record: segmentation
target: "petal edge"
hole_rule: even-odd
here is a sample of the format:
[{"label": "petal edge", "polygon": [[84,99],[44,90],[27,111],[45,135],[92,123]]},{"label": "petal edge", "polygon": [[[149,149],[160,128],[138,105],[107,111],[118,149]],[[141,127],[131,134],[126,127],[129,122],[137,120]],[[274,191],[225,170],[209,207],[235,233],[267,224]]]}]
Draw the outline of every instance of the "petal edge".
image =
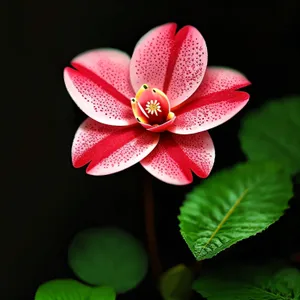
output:
[{"label": "petal edge", "polygon": [[171,104],[171,108],[178,106],[185,101],[197,90],[203,79],[206,70],[208,58],[206,42],[200,32],[194,26],[187,25],[179,30],[175,37],[174,46],[170,58],[164,87],[164,91],[167,95]]},{"label": "petal edge", "polygon": [[194,135],[184,136],[176,135],[169,133],[164,133],[161,137],[161,139],[158,145],[146,158],[141,161],[142,166],[155,177],[164,182],[175,185],[185,185],[191,183],[193,180],[191,170],[199,177],[204,178],[208,176],[213,166],[215,156],[214,145],[208,132],[203,132]]},{"label": "petal edge", "polygon": [[134,97],[134,93],[135,94],[130,82],[130,76],[129,72],[130,58],[126,53],[116,49],[108,48],[102,48],[96,49],[89,50],[78,55],[72,59],[71,64],[78,70],[88,70],[93,73],[99,78],[105,80],[108,84],[112,85],[115,89],[127,98],[127,103],[130,107],[130,98]]},{"label": "petal edge", "polygon": [[193,101],[193,99],[197,99],[201,97],[207,96],[219,92],[229,90],[236,90],[247,86],[252,83],[245,77],[245,75],[238,71],[233,69],[222,67],[211,66],[208,67],[201,84],[195,93],[191,97],[188,101]]},{"label": "petal edge", "polygon": [[130,73],[131,83],[136,93],[142,84],[147,84],[162,90],[164,85],[165,78],[167,71],[169,59],[174,42],[174,38],[177,25],[174,23],[169,23],[155,27],[148,32],[140,39],[136,45],[131,59],[130,68]]},{"label": "petal edge", "polygon": [[137,163],[148,155],[156,146],[159,140],[159,135],[154,133],[149,132],[138,126],[129,128],[120,127],[105,125],[97,122],[92,119],[88,118],[80,126],[75,135],[72,147],[72,160],[74,167],[81,167],[89,163],[87,170],[87,174],[98,176],[107,175],[121,171]]},{"label": "petal edge", "polygon": [[171,132],[182,135],[187,135],[205,131],[220,125],[230,119],[240,111],[247,103],[250,97],[248,93],[240,91],[225,91],[213,94],[192,101],[175,112],[177,117],[173,124],[167,130]]},{"label": "petal edge", "polygon": [[131,108],[115,98],[112,93],[100,85],[99,85],[89,78],[82,74],[80,72],[69,67],[64,68],[64,79],[66,87],[70,95],[78,107],[91,118],[99,122],[109,125],[127,126],[136,123],[136,121],[133,115]]}]

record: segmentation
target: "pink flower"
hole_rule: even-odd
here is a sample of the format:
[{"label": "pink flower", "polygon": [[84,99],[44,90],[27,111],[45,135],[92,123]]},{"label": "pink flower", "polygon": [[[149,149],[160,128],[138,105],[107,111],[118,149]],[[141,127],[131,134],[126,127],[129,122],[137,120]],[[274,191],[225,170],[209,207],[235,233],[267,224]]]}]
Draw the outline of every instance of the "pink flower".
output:
[{"label": "pink flower", "polygon": [[123,170],[139,162],[151,174],[164,182],[177,185],[189,184],[193,181],[192,171],[198,176],[204,178],[208,176],[213,166],[215,155],[213,143],[207,130],[217,126],[228,120],[241,110],[249,100],[249,95],[245,92],[236,90],[251,84],[244,76],[235,70],[217,67],[207,67],[207,51],[206,44],[201,34],[193,26],[185,26],[176,33],[176,24],[169,23],[153,29],[143,36],[136,46],[131,60],[125,53],[114,49],[101,49],[88,51],[74,58],[71,63],[74,68],[64,68],[64,79],[68,92],[81,110],[90,117],[81,124],[75,135],[72,148],[72,159],[74,167],[78,168],[88,164],[87,173],[93,175],[106,175]]}]

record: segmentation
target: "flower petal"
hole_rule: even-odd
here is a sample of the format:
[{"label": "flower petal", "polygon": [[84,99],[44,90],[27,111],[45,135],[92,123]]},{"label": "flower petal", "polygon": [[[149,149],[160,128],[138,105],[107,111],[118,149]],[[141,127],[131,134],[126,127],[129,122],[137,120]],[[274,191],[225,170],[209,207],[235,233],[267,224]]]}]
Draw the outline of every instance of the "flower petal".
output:
[{"label": "flower petal", "polygon": [[169,126],[171,126],[174,122],[176,118],[176,117],[174,114],[173,117],[169,120],[162,124],[154,126],[146,123],[140,122],[139,124],[149,131],[152,132],[158,133],[163,132],[167,130]]},{"label": "flower petal", "polygon": [[164,91],[168,96],[172,107],[176,106],[184,101],[194,93],[200,84],[204,76],[207,64],[207,50],[205,42],[198,30],[191,26],[185,26],[175,35],[177,25],[173,23],[169,23],[153,29],[143,36],[136,46],[131,60],[130,71],[131,82],[136,92],[140,88],[142,84],[146,84]]},{"label": "flower petal", "polygon": [[149,132],[139,126],[126,128],[105,125],[97,122],[89,118],[82,123],[75,135],[72,148],[72,160],[74,167],[79,168],[89,163],[87,170],[87,173],[91,175],[106,175],[121,171],[135,164],[147,156],[155,147],[159,140],[159,134]]},{"label": "flower petal", "polygon": [[136,122],[131,109],[130,101],[127,96],[134,92],[130,90],[128,68],[129,64],[128,57],[122,52],[115,50],[105,50],[92,51],[82,54],[74,58],[72,64],[77,70],[67,67],[64,71],[64,80],[68,91],[72,98],[81,110],[93,119],[105,124],[124,126],[132,124]]},{"label": "flower petal", "polygon": [[173,116],[173,118],[160,125],[148,127],[147,130],[151,132],[163,132],[167,130],[169,126],[171,126],[174,122],[176,118],[176,116]]},{"label": "flower petal", "polygon": [[130,76],[132,85],[136,93],[143,84],[147,84],[158,89],[163,90],[169,59],[174,43],[174,38],[177,25],[174,23],[170,23],[154,28],[144,35],[138,42],[135,48],[131,59],[130,70]]},{"label": "flower petal", "polygon": [[192,134],[208,130],[225,122],[231,118],[241,110],[245,106],[248,101],[250,96],[247,92],[229,90],[213,94],[193,100],[181,108],[176,113],[176,121],[168,129],[168,131],[178,134]]},{"label": "flower petal", "polygon": [[185,26],[176,34],[174,47],[170,59],[166,79],[164,86],[164,91],[167,95],[171,104],[171,108],[180,104],[190,97],[197,89],[202,81],[206,70],[208,57],[206,44],[204,39],[198,30],[191,26]]},{"label": "flower petal", "polygon": [[155,177],[167,183],[177,185],[185,185],[192,182],[193,178],[191,170],[198,176],[204,178],[208,176],[213,166],[215,156],[214,145],[208,132],[204,132],[192,135],[176,135],[169,133],[162,134],[158,145],[146,158],[141,161],[142,166]]},{"label": "flower petal", "polygon": [[247,86],[251,84],[249,80],[241,73],[235,70],[227,68],[221,67],[208,67],[202,82],[198,89],[192,96],[189,100],[190,101],[218,92],[228,90],[236,90]]},{"label": "flower petal", "polygon": [[94,73],[101,78],[114,87],[121,93],[129,99],[134,97],[135,93],[131,85],[129,73],[130,57],[125,53],[116,49],[103,48],[101,49],[96,49],[85,52],[77,56],[73,59],[71,63],[77,70],[86,69]]}]

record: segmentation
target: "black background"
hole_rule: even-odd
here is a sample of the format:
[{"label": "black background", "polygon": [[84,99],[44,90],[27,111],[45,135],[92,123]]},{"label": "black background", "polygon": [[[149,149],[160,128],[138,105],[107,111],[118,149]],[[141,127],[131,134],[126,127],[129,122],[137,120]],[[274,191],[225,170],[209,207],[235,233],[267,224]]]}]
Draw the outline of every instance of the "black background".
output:
[{"label": "black background", "polygon": [[[44,2],[24,0],[22,45],[18,44],[9,53],[21,66],[12,70],[13,80],[9,97],[4,99],[11,105],[9,112],[5,130],[8,134],[6,148],[8,155],[2,157],[3,162],[8,162],[9,168],[5,173],[7,193],[1,200],[0,220],[1,226],[0,280],[3,299],[33,299],[38,284],[54,278],[73,276],[66,263],[66,255],[68,244],[75,233],[81,229],[96,225],[117,225],[129,231],[144,243],[143,207],[140,184],[142,168],[138,165],[120,173],[105,177],[86,176],[84,169],[75,169],[71,166],[70,151],[73,136],[78,126],[85,117],[73,103],[66,90],[62,78],[63,69],[75,55],[92,48],[108,47],[117,48],[131,54],[138,39],[152,27],[171,21],[177,22],[180,28],[188,23],[198,28],[207,41],[210,65],[220,65],[235,68],[247,75],[253,85],[246,90],[251,94],[251,100],[244,110],[227,123],[210,131],[216,147],[216,162],[213,172],[245,159],[241,151],[237,135],[241,118],[249,111],[261,105],[270,99],[299,93],[300,48],[299,43],[300,30],[299,1],[287,0],[254,3],[247,1],[187,1],[169,2],[165,0],[139,1],[80,1],[72,0]],[[181,262],[191,263],[193,258],[179,234],[177,216],[185,194],[201,181],[196,177],[192,186],[174,187],[153,179],[155,196],[156,218],[160,254],[165,269]],[[300,248],[298,239],[300,207],[294,200],[293,209],[268,231],[240,243],[211,261],[212,265],[230,258],[262,260],[270,256],[284,258]],[[159,299],[149,276],[138,288],[119,299]]]}]

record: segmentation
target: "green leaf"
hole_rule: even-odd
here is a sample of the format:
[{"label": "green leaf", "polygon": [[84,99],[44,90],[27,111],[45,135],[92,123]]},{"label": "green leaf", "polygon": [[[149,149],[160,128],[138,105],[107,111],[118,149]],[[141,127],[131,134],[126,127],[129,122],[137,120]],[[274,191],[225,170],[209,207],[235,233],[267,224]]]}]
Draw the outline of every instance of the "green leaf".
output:
[{"label": "green leaf", "polygon": [[89,297],[88,300],[115,300],[116,298],[116,294],[113,288],[107,286],[103,286],[101,287],[95,287],[91,289],[91,292]]},{"label": "green leaf", "polygon": [[201,260],[213,257],[223,250],[240,241],[266,229],[271,224],[278,220],[288,206],[288,202],[292,195],[292,184],[289,175],[281,170],[279,166],[272,163],[248,163],[238,165],[232,169],[226,170],[212,176],[203,183],[188,194],[186,200],[180,210],[181,212],[179,217],[181,233],[197,260]]},{"label": "green leaf", "polygon": [[91,288],[74,280],[67,279],[65,280],[55,280],[47,282],[41,285],[38,289],[35,296],[35,300],[86,300],[87,297],[88,296]]},{"label": "green leaf", "polygon": [[180,264],[170,269],[163,274],[160,279],[159,286],[162,297],[166,300],[187,300],[191,294],[192,288],[193,276],[192,272],[189,268],[182,264]]},{"label": "green leaf", "polygon": [[125,292],[137,286],[144,277],[147,271],[148,263],[146,254],[140,243],[131,235],[121,230],[114,228],[92,228],[78,233],[71,244],[69,250],[69,265],[77,276],[82,280],[90,284],[99,286],[103,285],[112,287],[119,293]]},{"label": "green leaf", "polygon": [[234,268],[231,266],[225,269],[221,268],[217,271],[200,277],[194,283],[194,289],[209,300],[293,300],[300,300],[300,271],[294,268],[284,268],[278,269],[271,266],[259,267],[253,267],[241,266]]},{"label": "green leaf", "polygon": [[116,295],[112,288],[108,287],[101,287],[93,288],[85,285],[75,280],[67,279],[63,279],[59,280],[53,280],[45,283],[40,286],[37,291],[35,296],[35,300],[116,300]]},{"label": "green leaf", "polygon": [[281,164],[289,171],[293,174],[300,170],[300,119],[299,115],[300,109],[300,96],[278,100],[268,103],[257,111],[249,114],[243,122],[242,128],[240,132],[240,137],[242,149],[250,160],[260,161],[267,160],[272,160]]}]

